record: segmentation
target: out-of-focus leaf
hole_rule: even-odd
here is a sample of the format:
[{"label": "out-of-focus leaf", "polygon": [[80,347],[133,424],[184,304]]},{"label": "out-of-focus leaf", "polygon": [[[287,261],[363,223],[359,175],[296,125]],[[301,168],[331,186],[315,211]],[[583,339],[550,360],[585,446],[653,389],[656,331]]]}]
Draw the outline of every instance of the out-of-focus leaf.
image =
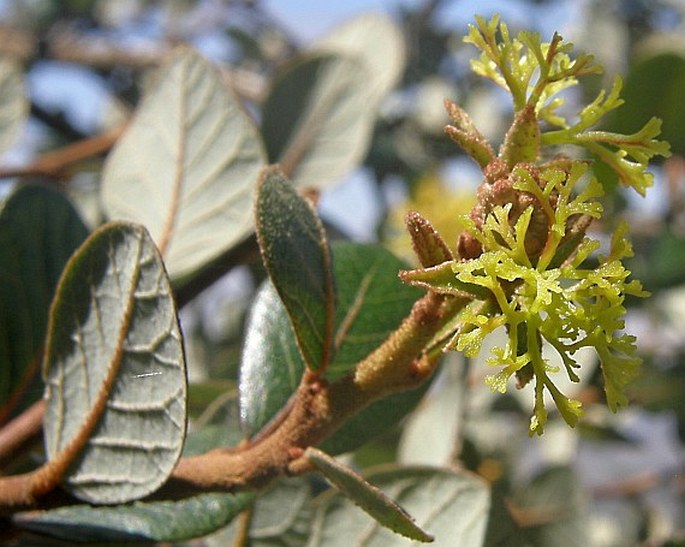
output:
[{"label": "out-of-focus leaf", "polygon": [[58,285],[50,312],[44,370],[47,403],[44,425],[46,448],[49,459],[55,459],[76,438],[86,442],[63,479],[66,488],[80,499],[96,503],[119,503],[143,497],[158,488],[168,477],[181,452],[186,426],[186,372],[182,340],[171,291],[162,261],[147,231],[140,225],[113,223],[99,229],[71,256]]},{"label": "out-of-focus leaf", "polygon": [[39,513],[33,512],[21,513],[14,516],[14,523],[22,528],[75,542],[132,542],[139,541],[176,542],[208,534],[227,524],[253,501],[255,494],[247,492],[238,494],[213,493],[200,495],[177,502],[142,502],[114,507],[94,507],[86,505],[77,505]]},{"label": "out-of-focus leaf", "polygon": [[158,246],[173,280],[188,276],[243,239],[252,228],[252,198],[259,171],[265,162],[265,154],[257,129],[212,66],[197,53],[184,48],[177,51],[161,69],[160,79],[139,108],[133,121],[108,158],[103,175],[102,198],[108,218],[131,220],[145,225]]},{"label": "out-of-focus leaf", "polygon": [[[338,293],[338,306],[336,314],[336,353],[326,375],[332,380],[352,371],[355,364],[376,348],[400,322],[423,292],[404,285],[397,279],[397,271],[406,266],[388,251],[378,246],[339,243],[332,245],[334,270]],[[252,435],[264,426],[287,401],[298,385],[303,367],[287,317],[273,288],[261,288],[248,320],[247,336],[242,358],[240,376],[240,395],[241,417],[247,434]],[[335,454],[354,449],[393,425],[415,406],[425,389],[423,388],[394,395],[373,404],[349,421],[335,434],[321,444],[324,451]]]},{"label": "out-of-focus leaf", "polygon": [[213,409],[222,418],[210,423],[202,423],[205,417],[191,423],[189,431],[184,444],[182,456],[184,457],[202,454],[212,449],[221,447],[225,448],[237,446],[244,437],[240,425],[238,398],[237,390],[231,389],[226,395],[211,403],[210,407],[219,403],[219,408]]},{"label": "out-of-focus leaf", "polygon": [[24,121],[28,111],[28,104],[22,74],[14,62],[7,58],[0,58],[0,95],[1,99],[0,104],[0,152],[12,145]]},{"label": "out-of-focus leaf", "polygon": [[[234,393],[237,400],[237,387],[235,381],[231,380],[224,380],[216,378],[213,378],[189,384],[188,389],[188,415],[189,419],[198,417],[219,402],[220,407],[221,400],[225,401],[227,405],[231,397],[230,393]],[[187,348],[188,344],[188,336],[185,332],[184,340]],[[192,358],[188,355],[188,362]]]},{"label": "out-of-focus leaf", "polygon": [[622,94],[625,103],[612,119],[609,128],[613,131],[629,134],[643,126],[654,116],[661,118],[662,122],[660,139],[670,142],[673,153],[682,153],[685,149],[685,111],[682,107],[682,100],[685,95],[685,56],[675,53],[660,53],[641,61],[631,69],[626,78]]},{"label": "out-of-focus leaf", "polygon": [[69,257],[88,235],[88,231],[74,208],[61,192],[46,187],[34,185],[22,185],[10,194],[0,206],[0,424],[12,413],[12,408],[19,409],[40,398],[42,390],[39,380],[40,350],[43,346],[50,303],[60,275]]},{"label": "out-of-focus leaf", "polygon": [[462,429],[464,397],[467,380],[464,376],[464,366],[463,357],[459,354],[453,353],[447,356],[451,360],[443,366],[430,391],[419,406],[409,417],[403,428],[402,435],[398,449],[398,461],[403,464],[443,466],[449,463],[456,445],[457,436]]},{"label": "out-of-focus leaf", "polygon": [[[272,547],[276,545],[298,546],[305,545],[309,534],[313,509],[311,502],[311,487],[308,479],[304,477],[280,479],[273,487],[259,496],[253,505],[249,531],[250,547]],[[230,526],[205,539],[206,544],[210,547],[223,547],[229,545],[235,545],[235,538],[238,533],[239,524],[234,521]]]},{"label": "out-of-focus leaf", "polygon": [[353,57],[337,55],[320,54],[302,59],[290,65],[276,78],[263,107],[262,118],[262,132],[270,162],[279,164],[288,177],[298,186],[320,188],[337,179],[356,166],[363,159],[370,143],[376,112],[368,97],[369,74],[364,64]]},{"label": "out-of-focus leaf", "polygon": [[329,247],[322,224],[311,204],[299,195],[279,170],[270,167],[263,172],[259,183],[255,211],[258,239],[264,265],[288,312],[301,353],[308,368],[312,370],[323,371],[328,366],[333,349],[332,333],[335,310],[335,288]]},{"label": "out-of-focus leaf", "polygon": [[503,497],[495,490],[491,496],[491,503],[486,533],[483,545],[485,547],[529,547],[523,532],[516,523]]},{"label": "out-of-focus leaf", "polygon": [[[527,537],[532,545],[540,546],[551,545],[585,546],[591,542],[588,536],[589,525],[585,497],[577,477],[570,468],[560,467],[545,470],[521,491],[514,501]],[[525,526],[527,520],[531,521],[529,526]]]},{"label": "out-of-focus leaf", "polygon": [[379,101],[395,86],[402,74],[406,63],[406,45],[400,28],[389,18],[380,14],[367,13],[359,16],[333,29],[313,46],[314,50],[358,57],[366,67],[369,79],[367,83],[367,92],[370,105]]},{"label": "out-of-focus leaf", "polygon": [[683,265],[685,261],[685,239],[679,234],[668,230],[659,235],[657,240],[648,242],[649,248],[643,247],[642,252],[638,249],[636,256],[631,259],[629,263],[634,275],[642,281],[646,289],[652,291],[678,286],[685,281],[685,269]]},{"label": "out-of-focus leaf", "polygon": [[420,528],[415,522],[412,517],[378,488],[374,486],[359,475],[321,451],[310,447],[305,452],[305,457],[343,494],[373,518],[376,522],[398,534],[422,542],[431,542],[433,537]]},{"label": "out-of-focus leaf", "polygon": [[366,443],[367,441],[385,433],[414,409],[421,399],[429,386],[429,382],[425,382],[420,386],[412,390],[402,392],[385,397],[373,403],[350,419],[338,430],[332,435],[318,446],[327,453],[335,455],[354,450]]},{"label": "out-of-focus leaf", "polygon": [[[490,490],[484,481],[468,473],[418,467],[401,467],[366,474],[365,479],[374,484],[408,511],[422,528],[430,532],[435,538],[433,545],[444,547],[482,545],[485,535],[490,506]],[[340,493],[322,498],[313,522],[313,531],[308,545],[332,547],[364,544],[368,546],[387,547],[403,547],[407,545],[406,539],[396,535],[374,522]]]}]

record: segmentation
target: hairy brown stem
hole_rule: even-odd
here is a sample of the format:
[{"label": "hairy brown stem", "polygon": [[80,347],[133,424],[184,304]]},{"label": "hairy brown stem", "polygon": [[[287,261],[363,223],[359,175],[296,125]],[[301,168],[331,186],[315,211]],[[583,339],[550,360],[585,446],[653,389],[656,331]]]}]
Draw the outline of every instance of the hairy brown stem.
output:
[{"label": "hairy brown stem", "polygon": [[42,176],[50,178],[62,178],[68,169],[77,163],[108,152],[124,131],[125,126],[121,126],[53,151],[44,154],[33,163],[25,167],[12,168],[0,167],[0,178],[4,178],[20,176]]},{"label": "hairy brown stem", "polygon": [[[181,499],[200,492],[219,491],[235,492],[262,488],[278,476],[304,473],[310,469],[307,461],[302,458],[305,448],[317,444],[330,435],[351,417],[372,402],[388,394],[417,386],[431,374],[437,361],[424,355],[424,349],[452,314],[454,305],[446,306],[444,297],[433,293],[429,293],[415,303],[409,315],[384,343],[357,365],[355,372],[330,384],[316,373],[305,372],[290,409],[279,425],[267,435],[233,449],[226,448],[216,449],[202,455],[182,458],[174,470],[168,482],[152,498],[157,499]],[[21,509],[40,508],[50,491],[45,480],[50,474],[50,463],[31,473],[13,477],[0,478],[0,513],[11,513]],[[451,313],[444,314],[446,307]]]},{"label": "hairy brown stem", "polygon": [[388,394],[417,386],[432,372],[436,360],[421,359],[422,352],[443,323],[442,305],[443,297],[430,293],[415,303],[410,314],[393,334],[377,349],[356,366],[355,373],[329,384],[314,373],[305,373],[289,412],[269,435],[259,437],[256,442],[239,449],[217,449],[202,455],[181,459],[170,480],[160,494],[164,497],[186,497],[189,491],[236,491],[261,488],[279,475],[298,474],[309,470],[307,463],[300,459],[304,449],[317,444],[334,432],[348,419],[372,402]]}]

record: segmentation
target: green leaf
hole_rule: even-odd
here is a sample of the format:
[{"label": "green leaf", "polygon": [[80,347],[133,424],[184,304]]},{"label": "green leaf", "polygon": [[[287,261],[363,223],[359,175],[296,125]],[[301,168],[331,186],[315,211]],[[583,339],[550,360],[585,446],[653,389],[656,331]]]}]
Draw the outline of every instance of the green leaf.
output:
[{"label": "green leaf", "polygon": [[22,74],[18,66],[8,58],[0,58],[0,96],[2,100],[0,104],[0,152],[5,150],[13,144],[25,119],[28,112],[28,102]]},{"label": "green leaf", "polygon": [[618,111],[609,124],[609,130],[625,134],[629,134],[642,127],[654,116],[662,119],[661,138],[670,143],[674,153],[682,153],[685,149],[685,112],[682,106],[682,98],[685,94],[685,56],[676,53],[665,52],[643,59],[631,68],[626,78],[622,94],[626,104]]},{"label": "green leaf", "polygon": [[644,281],[645,287],[650,290],[657,290],[681,285],[685,280],[685,270],[682,266],[685,261],[685,238],[675,231],[667,228],[658,237],[655,241],[650,241],[648,246],[637,253],[635,257],[628,262],[630,269],[634,271],[636,277]]},{"label": "green leaf", "polygon": [[331,358],[333,341],[332,336],[335,307],[335,289],[328,244],[322,224],[311,204],[299,195],[277,168],[267,168],[259,181],[255,212],[258,239],[265,267],[284,304],[290,318],[300,350],[308,368],[317,371],[325,370]]},{"label": "green leaf", "polygon": [[379,346],[409,312],[414,302],[423,296],[423,291],[403,285],[396,275],[406,264],[381,246],[340,242],[336,242],[333,247],[334,271],[336,278],[338,294],[338,305],[335,336],[337,351],[328,376],[335,379],[351,372],[356,364]]},{"label": "green leaf", "polygon": [[414,410],[430,386],[430,382],[425,382],[417,388],[387,396],[373,403],[347,421],[332,435],[319,444],[319,448],[330,454],[337,455],[357,449],[370,440],[386,433],[395,426],[407,415]]},{"label": "green leaf", "polygon": [[158,488],[168,477],[180,454],[185,433],[186,413],[186,372],[182,340],[173,299],[162,261],[149,235],[142,226],[124,223],[113,223],[100,228],[80,247],[68,262],[58,286],[50,313],[44,369],[47,405],[44,421],[46,449],[49,459],[63,458],[75,445],[83,447],[73,460],[63,481],[66,488],[80,499],[95,503],[120,503],[143,497]]},{"label": "green leaf", "polygon": [[[41,512],[27,512],[14,516],[14,523],[21,528],[65,539],[71,543],[75,541],[90,542],[119,542],[127,544],[134,542],[179,542],[208,534],[226,526],[255,500],[256,496],[252,491],[235,495],[223,493],[202,494],[180,501],[147,501],[115,507],[94,507],[79,505]],[[242,438],[239,428],[236,400],[227,401],[229,417],[220,425],[211,425],[189,433],[183,451],[184,455],[204,453],[216,447],[234,445]]]},{"label": "green leaf", "polygon": [[[333,262],[338,294],[338,306],[336,316],[336,355],[327,372],[328,378],[335,379],[351,372],[357,362],[365,357],[381,343],[409,312],[414,301],[422,296],[422,291],[402,284],[397,277],[397,272],[406,265],[382,247],[339,242],[333,245]],[[287,317],[272,288],[262,288],[248,320],[246,341],[241,362],[240,377],[241,416],[247,434],[253,435],[271,419],[286,402],[298,385],[304,366],[297,349]],[[394,395],[377,402],[362,411],[322,444],[322,449],[335,454],[354,449],[380,433],[386,431],[414,407],[425,390],[425,386],[418,389]]]},{"label": "green leaf", "polygon": [[270,282],[265,282],[258,291],[248,317],[245,341],[241,359],[239,392],[242,424],[247,434],[252,435],[258,432],[277,412],[287,401],[295,390],[304,371],[305,365],[296,343],[290,321],[276,290]]},{"label": "green leaf", "polygon": [[88,235],[88,231],[74,208],[61,192],[47,187],[32,185],[22,185],[12,192],[0,206],[0,421],[0,423],[16,410],[39,398],[42,388],[39,379],[39,367],[46,329],[49,306],[62,270],[69,257]]},{"label": "green leaf", "polygon": [[227,524],[253,501],[255,495],[250,492],[237,494],[212,493],[199,495],[182,501],[138,502],[131,505],[112,507],[94,507],[86,505],[78,505],[41,512],[28,512],[15,515],[13,521],[20,528],[64,539],[70,542],[129,542],[140,541],[173,542],[191,539],[208,534]]},{"label": "green leaf", "polygon": [[[395,467],[366,474],[364,478],[378,487],[408,511],[422,528],[428,529],[435,538],[435,545],[456,546],[483,545],[490,506],[490,491],[485,482],[471,474],[423,467]],[[308,545],[332,547],[355,545],[365,545],[383,547],[403,547],[407,545],[407,541],[373,522],[340,493],[322,498],[313,522],[313,532]]]},{"label": "green leaf", "polygon": [[[311,485],[308,477],[281,478],[272,487],[257,498],[252,508],[249,530],[249,546],[254,547],[271,547],[275,545],[297,546],[306,544],[313,514]],[[228,545],[236,545],[236,538],[240,532],[240,522],[234,521],[230,526],[203,540],[208,547],[224,547]]]},{"label": "green leaf", "polygon": [[335,55],[320,54],[302,59],[290,65],[276,78],[263,107],[262,116],[262,132],[270,162],[279,164],[287,176],[291,178],[296,186],[320,188],[341,177],[363,160],[369,146],[376,114],[368,96],[369,74],[363,63],[354,57]]},{"label": "green leaf", "polygon": [[520,491],[513,502],[520,513],[534,515],[542,524],[525,528],[525,534],[532,545],[557,545],[582,546],[590,544],[589,529],[589,516],[586,496],[575,473],[570,468],[558,467],[543,471]]},{"label": "green leaf", "polygon": [[305,457],[342,493],[373,518],[376,522],[389,529],[408,538],[424,542],[433,542],[433,537],[421,529],[414,521],[412,517],[378,488],[369,483],[359,475],[318,449],[309,447],[305,452]]},{"label": "green leaf", "polygon": [[515,521],[509,508],[508,500],[502,497],[502,494],[496,490],[492,492],[490,509],[486,534],[483,544],[484,547],[531,547],[525,540],[524,532]]},{"label": "green leaf", "polygon": [[367,93],[369,104],[375,104],[384,98],[399,80],[406,64],[406,45],[401,29],[389,18],[380,14],[368,13],[354,18],[334,28],[313,46],[314,50],[358,57],[367,69]]},{"label": "green leaf", "polygon": [[449,463],[464,427],[463,419],[467,385],[464,359],[460,354],[450,353],[445,359],[432,390],[427,394],[422,403],[408,418],[402,429],[402,434],[398,448],[398,460],[404,464],[443,466]]},{"label": "green leaf", "polygon": [[228,89],[218,72],[201,56],[189,49],[178,49],[160,70],[161,78],[143,101],[131,124],[110,155],[104,169],[102,191],[104,209],[109,218],[130,220],[144,224],[157,244],[173,281],[190,275],[247,236],[252,229],[251,202],[259,171],[265,162],[265,156],[257,129]]}]

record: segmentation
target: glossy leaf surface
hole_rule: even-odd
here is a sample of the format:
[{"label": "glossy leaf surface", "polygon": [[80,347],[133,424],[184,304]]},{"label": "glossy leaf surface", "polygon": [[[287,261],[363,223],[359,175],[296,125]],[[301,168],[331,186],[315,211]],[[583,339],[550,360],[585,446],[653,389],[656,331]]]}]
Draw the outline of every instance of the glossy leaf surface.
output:
[{"label": "glossy leaf surface", "polygon": [[74,208],[61,192],[43,186],[28,185],[20,186],[10,194],[0,206],[0,320],[0,423],[16,409],[40,398],[42,386],[38,382],[40,368],[41,350],[43,346],[50,303],[63,268],[72,253],[88,235],[88,230]]},{"label": "glossy leaf surface", "polygon": [[295,390],[304,371],[305,365],[296,343],[290,321],[276,290],[270,282],[266,282],[260,288],[253,303],[248,320],[248,326],[241,359],[239,391],[242,423],[248,436],[254,434],[271,419],[286,402]]},{"label": "glossy leaf surface", "polygon": [[262,132],[270,162],[279,164],[296,186],[320,188],[337,179],[356,166],[363,158],[368,148],[375,118],[375,112],[369,102],[368,89],[369,74],[365,65],[354,57],[320,54],[299,60],[289,66],[276,78],[263,107]]},{"label": "glossy leaf surface", "polygon": [[259,171],[265,162],[263,147],[256,128],[215,69],[201,56],[189,49],[178,49],[160,70],[160,79],[139,108],[130,126],[108,158],[103,175],[102,198],[108,218],[132,220],[146,226],[160,250],[173,280],[189,275],[246,237],[252,228],[252,198]]},{"label": "glossy leaf surface", "polygon": [[95,503],[119,503],[142,497],[153,491],[166,480],[181,453],[185,432],[186,410],[186,372],[182,340],[169,284],[161,259],[148,233],[139,225],[116,223],[99,228],[72,256],[58,285],[49,320],[44,372],[47,404],[44,425],[46,448],[49,459],[55,459],[76,438],[85,444],[64,478],[64,487],[81,499]]},{"label": "glossy leaf surface", "polygon": [[335,310],[335,289],[328,244],[321,222],[311,204],[299,195],[279,170],[271,168],[265,170],[259,183],[255,212],[258,239],[264,265],[289,315],[300,351],[308,368],[312,370],[324,370],[329,363],[333,349],[332,329]]}]

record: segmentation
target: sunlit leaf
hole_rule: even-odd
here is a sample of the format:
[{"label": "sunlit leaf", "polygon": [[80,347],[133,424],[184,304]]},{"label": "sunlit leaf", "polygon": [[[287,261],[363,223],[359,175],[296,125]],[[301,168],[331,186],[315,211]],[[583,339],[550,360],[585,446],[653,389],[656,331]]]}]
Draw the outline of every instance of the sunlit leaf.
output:
[{"label": "sunlit leaf", "polygon": [[310,447],[305,452],[305,457],[342,493],[373,518],[376,522],[398,534],[422,542],[429,542],[434,539],[418,526],[409,514],[387,496],[378,488],[374,486],[359,475],[321,451]]},{"label": "sunlit leaf", "polygon": [[254,434],[271,419],[295,391],[305,367],[302,356],[298,349],[289,319],[278,294],[272,284],[267,282],[259,290],[254,300],[248,320],[248,326],[242,356],[240,371],[240,386],[239,391],[242,422],[247,434]]},{"label": "sunlit leaf", "polygon": [[302,59],[290,65],[277,77],[263,106],[262,119],[262,132],[270,162],[279,164],[288,177],[292,179],[295,185],[320,188],[337,179],[355,167],[363,158],[369,146],[376,112],[368,98],[368,71],[362,62],[353,57],[323,54]]},{"label": "sunlit leaf", "polygon": [[[365,474],[364,478],[375,485],[412,515],[421,528],[430,532],[435,538],[434,546],[483,545],[490,506],[490,490],[484,481],[468,473],[420,467],[400,467]],[[331,547],[355,545],[369,545],[381,547],[405,547],[408,541],[376,523],[340,493],[322,499],[313,523],[313,529],[309,545]]]},{"label": "sunlit leaf", "polygon": [[[414,301],[422,295],[422,291],[404,285],[397,279],[397,272],[406,265],[382,247],[347,243],[337,243],[332,246],[334,271],[338,293],[338,306],[336,316],[336,353],[326,375],[333,380],[351,372],[356,363],[376,348],[400,322],[409,311]],[[253,435],[267,423],[287,401],[298,385],[304,366],[300,356],[285,312],[273,288],[266,286],[261,289],[248,320],[247,335],[242,357],[240,375],[240,395],[241,417],[247,434]],[[350,420],[335,434],[324,442],[322,447],[326,452],[335,454],[356,448],[393,425],[415,406],[425,388],[396,394],[375,403]]]},{"label": "sunlit leaf", "polygon": [[259,183],[255,212],[258,239],[264,265],[288,312],[300,350],[308,368],[315,370],[325,370],[330,360],[333,349],[332,331],[335,308],[335,289],[329,247],[322,224],[311,204],[299,195],[279,170],[271,168],[265,170]]},{"label": "sunlit leaf", "polygon": [[344,54],[358,57],[367,68],[369,79],[367,85],[367,91],[370,104],[380,100],[389,92],[398,81],[404,69],[406,61],[406,46],[401,29],[389,18],[380,14],[366,13],[352,19],[332,29],[324,37],[314,44],[313,49],[319,51]]},{"label": "sunlit leaf", "polygon": [[192,273],[246,237],[252,228],[252,196],[258,173],[265,162],[263,147],[255,127],[213,67],[197,53],[185,48],[178,50],[160,70],[160,79],[139,108],[132,123],[109,157],[104,170],[102,189],[103,205],[109,218],[131,220],[145,225],[159,248],[172,279],[176,280]]},{"label": "sunlit leaf", "polygon": [[44,341],[50,302],[62,270],[70,255],[86,238],[88,231],[74,208],[61,192],[42,186],[22,185],[12,192],[0,206],[0,423],[12,413],[12,409],[22,408],[40,398],[42,389],[39,378],[41,351]]},{"label": "sunlit leaf", "polygon": [[80,499],[96,503],[119,503],[139,498],[153,491],[167,479],[180,454],[185,433],[186,409],[186,373],[182,340],[170,287],[159,255],[148,233],[139,225],[115,223],[99,228],[72,256],[59,283],[50,313],[44,371],[47,405],[44,423],[46,447],[49,459],[61,457],[73,441],[85,443],[64,478],[64,486]]},{"label": "sunlit leaf", "polygon": [[17,65],[8,58],[0,58],[0,95],[1,99],[0,104],[0,151],[3,151],[13,144],[28,112],[28,103],[22,75]]}]

